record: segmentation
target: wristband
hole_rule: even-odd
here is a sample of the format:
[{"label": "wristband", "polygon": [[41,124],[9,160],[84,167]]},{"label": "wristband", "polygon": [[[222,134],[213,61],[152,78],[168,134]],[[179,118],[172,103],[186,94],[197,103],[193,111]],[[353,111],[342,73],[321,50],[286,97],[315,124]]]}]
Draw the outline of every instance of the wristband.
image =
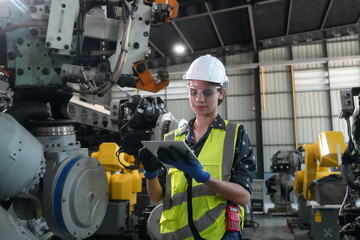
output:
[{"label": "wristband", "polygon": [[148,179],[153,179],[158,176],[159,172],[160,171],[148,172],[144,170],[144,176]]},{"label": "wristband", "polygon": [[197,176],[193,176],[194,179],[199,183],[203,183],[209,181],[210,177],[210,173],[208,172],[202,171],[201,173],[196,175]]}]

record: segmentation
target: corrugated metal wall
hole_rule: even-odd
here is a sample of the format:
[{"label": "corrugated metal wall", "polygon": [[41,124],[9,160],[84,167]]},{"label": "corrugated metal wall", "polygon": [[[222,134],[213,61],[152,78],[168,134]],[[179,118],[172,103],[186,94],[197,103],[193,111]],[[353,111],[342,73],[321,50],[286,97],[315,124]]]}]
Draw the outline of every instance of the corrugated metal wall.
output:
[{"label": "corrugated metal wall", "polygon": [[174,86],[175,84],[177,85],[181,85],[182,87],[177,89],[180,93],[181,97],[177,98],[170,98],[170,93],[168,94],[167,99],[167,104],[166,106],[169,111],[171,111],[174,116],[179,119],[184,119],[189,120],[194,117],[194,115],[189,103],[187,96],[187,94],[186,81],[182,79],[182,77],[184,73],[189,66],[189,64],[184,65],[171,66],[166,70],[170,73],[174,73],[176,74],[171,74],[170,78],[171,78],[170,84],[168,88],[168,90]]},{"label": "corrugated metal wall", "polygon": [[[286,47],[267,50],[259,53],[260,65],[264,66],[260,70],[262,112],[264,165],[265,172],[270,172],[271,158],[278,150],[295,150],[297,144],[311,143],[317,141],[317,137],[322,131],[337,130],[342,131],[347,140],[346,125],[345,120],[337,118],[341,109],[339,93],[339,89],[355,87],[360,86],[360,60],[337,59],[346,56],[360,56],[360,45],[359,36],[356,35],[308,45]],[[226,119],[243,124],[248,132],[256,154],[255,104],[253,76],[255,65],[250,66],[254,58],[250,52],[225,57],[221,60],[225,63],[230,81],[230,85],[225,102],[221,105],[219,113]],[[168,88],[156,94],[166,99],[168,109],[177,118],[183,118],[188,120],[194,116],[187,99],[186,81],[182,80],[182,75],[191,63],[167,67],[167,70],[170,74],[171,82]],[[134,89],[120,89],[126,92],[120,92],[118,88],[114,88],[112,97],[115,101],[134,93]],[[142,91],[138,92],[142,95],[155,95]]]},{"label": "corrugated metal wall", "polygon": [[[293,149],[294,144],[294,131],[293,131],[291,85],[291,74],[289,66],[276,65],[260,68],[260,77],[262,89],[262,117],[263,135],[264,169],[266,172],[270,171],[271,157],[279,150],[288,150]],[[259,55],[260,63],[282,62],[291,60],[291,53],[288,48],[278,48],[261,52]]]}]

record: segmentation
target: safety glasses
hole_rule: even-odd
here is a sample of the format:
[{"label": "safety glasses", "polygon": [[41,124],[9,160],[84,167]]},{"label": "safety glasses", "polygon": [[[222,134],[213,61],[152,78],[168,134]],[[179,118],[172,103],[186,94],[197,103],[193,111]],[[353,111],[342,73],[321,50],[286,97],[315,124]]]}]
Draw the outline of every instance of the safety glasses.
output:
[{"label": "safety glasses", "polygon": [[198,89],[194,87],[188,85],[187,87],[188,87],[190,95],[194,97],[199,96],[197,95],[201,92],[204,97],[208,97],[212,96],[215,92],[221,89],[221,87],[217,86],[210,87],[203,89]]}]

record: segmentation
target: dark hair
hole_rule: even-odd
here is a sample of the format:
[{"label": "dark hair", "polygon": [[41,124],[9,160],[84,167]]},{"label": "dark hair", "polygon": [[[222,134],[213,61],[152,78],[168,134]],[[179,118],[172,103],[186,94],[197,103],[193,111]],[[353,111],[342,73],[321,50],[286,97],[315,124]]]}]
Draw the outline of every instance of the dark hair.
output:
[{"label": "dark hair", "polygon": [[218,100],[218,105],[217,103],[218,106],[223,102],[226,95],[226,93],[225,89],[226,90],[223,86],[222,84],[218,83],[213,83],[214,87],[215,86],[221,87],[218,89],[219,93],[222,89],[223,90],[225,91],[224,94],[224,97],[223,98]]},{"label": "dark hair", "polygon": [[224,92],[224,97],[222,99],[218,99],[218,105],[217,103],[218,107],[224,100],[226,96],[226,93],[225,88],[221,87],[223,88],[217,90],[220,91],[224,89],[225,93]]}]

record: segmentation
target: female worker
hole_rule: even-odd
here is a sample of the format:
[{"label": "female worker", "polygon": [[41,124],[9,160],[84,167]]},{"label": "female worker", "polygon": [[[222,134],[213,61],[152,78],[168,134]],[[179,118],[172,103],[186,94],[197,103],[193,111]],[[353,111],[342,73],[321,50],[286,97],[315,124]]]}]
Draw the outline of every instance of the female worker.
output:
[{"label": "female worker", "polygon": [[[243,219],[243,209],[236,206],[244,206],[250,201],[251,185],[256,166],[248,135],[242,125],[228,122],[219,116],[217,107],[224,99],[228,81],[223,64],[215,57],[207,55],[195,59],[183,77],[187,80],[188,94],[191,107],[195,114],[195,118],[189,121],[187,125],[166,135],[165,140],[183,140],[192,150],[195,156],[189,152],[186,156],[173,149],[167,150],[160,148],[157,155],[158,159],[152,156],[149,151],[144,148],[139,151],[139,157],[144,166],[144,174],[147,179],[147,186],[149,195],[152,201],[157,202],[163,200],[163,210],[160,222],[160,230],[162,239],[241,239],[242,231],[240,223]],[[159,175],[161,165],[158,160],[173,166],[165,171],[166,177]]]}]

